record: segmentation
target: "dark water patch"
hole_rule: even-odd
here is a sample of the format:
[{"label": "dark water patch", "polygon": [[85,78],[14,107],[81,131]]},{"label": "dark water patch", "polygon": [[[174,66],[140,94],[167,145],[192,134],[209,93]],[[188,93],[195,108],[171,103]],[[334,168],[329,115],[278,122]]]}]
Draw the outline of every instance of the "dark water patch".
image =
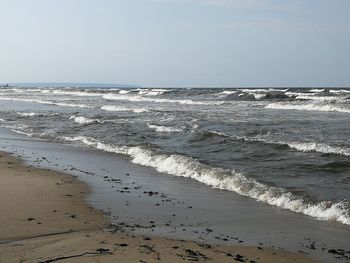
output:
[{"label": "dark water patch", "polygon": [[225,98],[222,98],[227,101],[254,101],[256,100],[254,95],[242,92],[238,92],[236,93],[227,95]]},{"label": "dark water patch", "polygon": [[336,161],[330,162],[326,164],[320,166],[320,169],[328,171],[334,173],[340,173],[349,172],[350,174],[350,161],[348,160],[344,160],[342,161]]},{"label": "dark water patch", "polygon": [[278,101],[285,100],[291,100],[295,98],[296,97],[295,95],[289,96],[287,95],[283,92],[275,91],[277,92],[267,92],[265,96],[264,95],[263,99],[268,100],[274,100]]}]

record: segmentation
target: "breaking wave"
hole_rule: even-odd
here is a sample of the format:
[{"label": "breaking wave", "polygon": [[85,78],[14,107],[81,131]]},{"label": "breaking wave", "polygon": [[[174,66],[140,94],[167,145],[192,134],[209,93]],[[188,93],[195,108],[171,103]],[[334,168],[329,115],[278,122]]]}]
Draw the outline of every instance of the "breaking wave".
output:
[{"label": "breaking wave", "polygon": [[184,130],[176,127],[164,126],[163,126],[148,124],[148,127],[151,129],[156,130],[154,131],[162,133],[167,132],[180,132]]},{"label": "breaking wave", "polygon": [[25,117],[31,117],[37,115],[37,113],[33,112],[17,112],[18,115]]},{"label": "breaking wave", "polygon": [[265,106],[265,108],[272,109],[292,110],[311,111],[334,112],[349,113],[350,113],[350,109],[338,106],[331,105],[327,104],[288,104],[272,103]]},{"label": "breaking wave", "polygon": [[290,148],[295,149],[299,151],[308,152],[312,151],[317,152],[329,154],[335,154],[347,156],[350,156],[350,149],[345,149],[338,147],[330,146],[326,144],[321,143],[309,142],[298,143],[296,142],[288,142],[290,143],[286,143]]},{"label": "breaking wave", "polygon": [[99,123],[103,123],[100,120],[96,119],[92,119],[81,116],[72,116],[68,119],[73,119],[74,121],[75,122],[79,124],[84,124]]},{"label": "breaking wave", "polygon": [[226,91],[222,91],[221,94],[223,94],[228,95],[237,93],[237,91],[235,90],[224,90]]},{"label": "breaking wave", "polygon": [[139,113],[148,112],[149,110],[145,108],[129,108],[121,106],[106,105],[101,107],[102,111],[103,110],[115,112],[124,112],[131,111],[135,113]]},{"label": "breaking wave", "polygon": [[145,102],[166,103],[177,103],[181,104],[198,105],[220,105],[224,103],[225,102],[205,101],[195,101],[188,99],[177,99],[179,100],[160,98],[153,98],[138,96],[119,95],[117,94],[106,94],[102,96],[104,97],[103,98],[107,100],[119,100],[124,101],[141,102]]},{"label": "breaking wave", "polygon": [[202,140],[203,138],[210,137],[215,135],[236,140],[250,142],[259,142],[267,144],[286,146],[292,149],[304,152],[315,152],[327,154],[333,154],[337,155],[350,156],[350,148],[344,148],[337,146],[331,146],[324,143],[312,142],[297,142],[279,141],[271,139],[261,136],[250,137],[240,136],[233,136],[219,131],[213,130],[208,131],[201,131],[198,140]]},{"label": "breaking wave", "polygon": [[326,90],[324,89],[311,89],[310,92],[318,93],[323,92]]},{"label": "breaking wave", "polygon": [[327,154],[334,154],[339,155],[350,156],[350,149],[346,149],[339,147],[335,146],[331,146],[323,143],[309,142],[294,142],[278,141],[274,141],[266,138],[258,137],[239,137],[237,138],[245,141],[260,142],[261,142],[269,144],[288,146],[289,148],[304,152],[317,152]]},{"label": "breaking wave", "polygon": [[33,137],[33,134],[32,133],[28,131],[28,126],[27,126],[23,124],[17,124],[13,125],[6,125],[1,127],[7,128],[16,133],[30,137]]},{"label": "breaking wave", "polygon": [[331,89],[330,92],[333,93],[350,93],[350,90],[339,89],[333,90],[335,89]]},{"label": "breaking wave", "polygon": [[88,108],[92,108],[92,107],[87,105],[81,104],[67,103],[63,103],[50,101],[38,100],[34,99],[30,99],[12,98],[0,97],[0,100],[13,101],[31,102],[42,104],[52,105],[68,107]]},{"label": "breaking wave", "polygon": [[167,155],[169,154],[158,154],[153,151],[137,146],[131,147],[123,146],[119,147],[103,143],[88,137],[79,136],[77,137],[62,137],[61,139],[65,141],[78,142],[82,143],[88,146],[108,152],[126,155],[130,157],[132,162],[141,165],[151,167],[160,172],[167,173],[175,176],[191,178],[212,187],[232,191],[242,195],[250,197],[262,202],[295,212],[310,216],[320,220],[334,221],[350,225],[349,204],[346,200],[337,203],[333,203],[329,201],[324,201],[314,204],[309,203],[301,197],[294,195],[285,189],[266,185],[247,177],[241,173],[231,170],[211,167],[201,163],[193,158],[177,154]]},{"label": "breaking wave", "polygon": [[54,89],[53,94],[64,95],[71,95],[76,96],[91,97],[100,96],[103,94],[99,93],[92,93],[81,91],[69,91],[55,90]]}]

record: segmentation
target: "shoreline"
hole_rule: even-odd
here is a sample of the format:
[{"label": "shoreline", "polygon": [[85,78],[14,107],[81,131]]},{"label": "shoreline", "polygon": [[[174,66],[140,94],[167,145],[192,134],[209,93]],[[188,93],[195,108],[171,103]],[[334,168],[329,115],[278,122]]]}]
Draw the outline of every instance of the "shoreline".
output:
[{"label": "shoreline", "polygon": [[127,232],[123,233],[112,225],[108,226],[110,221],[105,215],[86,204],[85,198],[89,192],[88,184],[79,181],[76,177],[49,169],[43,169],[25,165],[22,161],[8,153],[0,152],[0,262],[52,262],[61,260],[65,262],[95,262],[98,257],[99,262],[114,262],[119,259],[125,262],[184,262],[188,261],[225,262],[239,261],[246,262],[317,262],[304,255],[270,248],[226,245],[212,245],[191,241],[177,240],[158,236],[136,235]]}]

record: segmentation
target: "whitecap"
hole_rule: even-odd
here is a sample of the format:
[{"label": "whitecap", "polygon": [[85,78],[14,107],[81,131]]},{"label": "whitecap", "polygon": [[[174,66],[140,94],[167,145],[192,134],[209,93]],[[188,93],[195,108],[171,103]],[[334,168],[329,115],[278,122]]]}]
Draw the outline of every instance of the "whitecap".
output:
[{"label": "whitecap", "polygon": [[[344,149],[340,147],[330,146],[326,144],[313,142],[285,142],[289,147],[300,151],[307,152],[313,151],[322,153],[333,154],[337,154],[346,156],[350,156],[350,149]],[[282,143],[284,142],[279,142]]]},{"label": "whitecap", "polygon": [[350,90],[339,89],[333,90],[335,89],[331,89],[330,92],[333,93],[350,93]]},{"label": "whitecap", "polygon": [[336,146],[331,146],[324,143],[314,142],[296,142],[280,141],[276,141],[265,138],[258,136],[254,137],[237,137],[237,139],[240,139],[245,141],[260,142],[270,144],[283,145],[287,146],[292,149],[304,152],[316,152],[328,154],[334,154],[339,155],[350,156],[350,149]]},{"label": "whitecap", "polygon": [[151,129],[155,130],[157,132],[162,133],[166,132],[164,133],[176,132],[180,132],[184,130],[176,127],[166,126],[164,126],[148,124],[148,127]]},{"label": "whitecap", "polygon": [[18,115],[25,117],[32,117],[38,114],[34,112],[17,112]]},{"label": "whitecap", "polygon": [[117,100],[126,101],[141,102],[145,102],[166,103],[177,103],[181,104],[198,105],[220,105],[224,103],[225,102],[207,101],[195,101],[188,99],[179,100],[160,98],[153,98],[138,96],[119,95],[115,94],[107,94],[103,95],[103,98],[107,100]]},{"label": "whitecap", "polygon": [[137,94],[141,95],[150,96],[155,96],[160,95],[164,93],[163,91],[152,91],[154,90],[148,91],[142,90]]},{"label": "whitecap", "polygon": [[11,101],[17,101],[28,102],[32,102],[36,103],[52,105],[70,107],[88,108],[93,108],[90,106],[82,104],[66,103],[62,103],[58,102],[48,101],[33,99],[28,99],[14,98],[0,97],[0,100]]},{"label": "whitecap", "polygon": [[237,93],[237,91],[233,90],[224,90],[226,91],[222,91],[221,94],[229,95]]},{"label": "whitecap", "polygon": [[310,92],[319,93],[323,92],[326,90],[324,89],[311,89]]},{"label": "whitecap", "polygon": [[255,99],[260,99],[265,97],[267,95],[263,93],[254,93],[250,92],[249,94],[254,96]]},{"label": "whitecap", "polygon": [[62,95],[70,95],[74,96],[91,97],[100,96],[104,94],[100,93],[92,93],[84,91],[71,91],[59,90],[55,90],[54,89],[53,94]]},{"label": "whitecap", "polygon": [[338,106],[327,104],[289,104],[271,103],[273,104],[269,104],[264,108],[273,109],[291,110],[310,111],[316,111],[329,112],[333,112],[350,113],[350,109]]},{"label": "whitecap", "polygon": [[69,118],[69,119],[73,119],[74,121],[75,122],[79,124],[86,124],[97,123],[95,122],[101,123],[101,121],[97,119],[92,119],[81,116],[74,116],[74,115]]},{"label": "whitecap", "polygon": [[126,112],[131,111],[135,113],[141,113],[148,112],[149,110],[145,108],[129,108],[121,106],[107,105],[101,107],[102,110],[118,112]]}]

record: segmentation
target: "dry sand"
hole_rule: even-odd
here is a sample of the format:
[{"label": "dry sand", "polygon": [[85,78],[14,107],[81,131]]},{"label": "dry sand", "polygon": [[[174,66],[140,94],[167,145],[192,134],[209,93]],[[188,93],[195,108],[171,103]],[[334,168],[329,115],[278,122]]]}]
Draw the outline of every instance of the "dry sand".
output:
[{"label": "dry sand", "polygon": [[93,209],[84,203],[84,198],[89,190],[85,184],[78,181],[75,177],[49,170],[25,166],[21,161],[5,153],[0,153],[0,262],[106,262],[232,262],[317,262],[302,255],[268,248],[214,245],[203,244],[192,241],[173,240],[162,237],[155,237],[135,236],[131,234],[116,231],[108,227],[109,222],[105,215]]}]

